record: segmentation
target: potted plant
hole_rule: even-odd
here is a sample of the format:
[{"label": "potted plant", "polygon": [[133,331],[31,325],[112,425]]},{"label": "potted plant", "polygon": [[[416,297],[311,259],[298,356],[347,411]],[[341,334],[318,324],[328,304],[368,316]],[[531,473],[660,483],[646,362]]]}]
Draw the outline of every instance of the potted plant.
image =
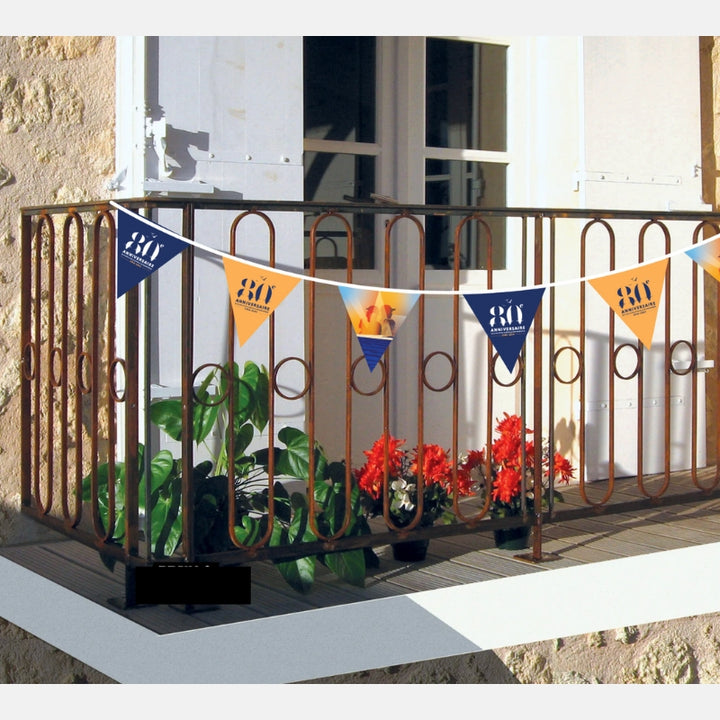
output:
[{"label": "potted plant", "polygon": [[[504,413],[504,417],[498,421],[495,430],[498,436],[488,448],[470,451],[459,460],[459,471],[465,483],[483,493],[490,492],[489,514],[494,518],[503,518],[522,515],[522,499],[524,494],[527,507],[532,507],[534,499],[535,447],[533,440],[527,440],[524,436],[533,434],[533,430],[525,428],[521,417]],[[558,452],[551,452],[549,445],[546,441],[542,447],[543,504],[550,498],[550,474],[557,481],[566,484],[574,477],[574,469],[568,460]],[[518,549],[528,546],[530,527],[524,525],[495,531],[496,546],[507,549]],[[554,500],[563,501],[562,495],[553,488],[552,492]]]},{"label": "potted plant", "polygon": [[[307,492],[289,492],[283,482],[296,479],[309,484],[310,446],[308,435],[296,427],[282,427],[277,434],[278,445],[267,445],[261,436],[268,423],[268,369],[248,361],[242,370],[234,363],[211,370],[196,390],[190,423],[195,446],[204,446],[211,459],[200,461],[192,470],[194,489],[194,550],[203,555],[235,549],[228,531],[231,489],[234,496],[233,531],[238,542],[248,547],[266,536],[270,521],[268,477],[270,455],[274,458],[273,525],[267,543],[270,547],[296,545],[317,540],[310,527],[310,504]],[[153,553],[157,557],[172,557],[182,541],[182,463],[167,450],[161,450],[150,460],[150,505],[146,507],[144,446],[138,446],[139,475],[139,509],[150,521]],[[347,502],[343,466],[338,463],[329,463],[319,443],[314,443],[314,501],[316,528],[325,535],[339,533],[348,504],[351,517],[343,533],[344,537],[370,533],[356,486]],[[313,588],[316,565],[319,561],[346,582],[363,587],[368,563],[373,561],[372,553],[362,548],[273,561],[288,585],[305,594]],[[183,412],[180,398],[156,400],[150,407],[150,420],[173,440],[180,441],[183,433]],[[125,463],[115,461],[113,476],[116,521],[110,542],[121,544],[124,538]],[[109,526],[110,465],[106,463],[97,468],[98,510],[104,528]],[[89,503],[92,498],[90,475],[83,480],[83,499]],[[223,439],[217,448],[208,444],[213,430]],[[230,386],[234,389],[233,417],[230,412]],[[228,442],[232,432],[235,442]],[[105,561],[112,570],[112,560]]]},{"label": "potted plant", "polygon": [[[451,510],[453,494],[453,466],[448,452],[436,444],[424,444],[420,453],[417,447],[412,450],[402,449],[406,441],[385,434],[375,441],[370,450],[363,451],[367,459],[364,465],[353,472],[360,490],[361,500],[368,518],[383,515],[385,460],[387,456],[388,483],[387,488],[389,522],[398,528],[408,527],[418,515],[419,489],[422,483],[422,507],[418,527],[429,527],[439,520],[446,523],[455,521]],[[399,560],[415,560],[424,559],[428,544],[428,539],[405,541],[393,544],[393,556]],[[459,475],[459,495],[471,494],[469,476]]]}]

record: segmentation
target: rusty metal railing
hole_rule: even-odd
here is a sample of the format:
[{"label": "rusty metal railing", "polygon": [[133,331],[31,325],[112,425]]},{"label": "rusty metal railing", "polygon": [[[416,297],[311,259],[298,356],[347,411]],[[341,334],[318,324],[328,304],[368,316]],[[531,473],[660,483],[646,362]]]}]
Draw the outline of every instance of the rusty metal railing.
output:
[{"label": "rusty metal railing", "polygon": [[[353,216],[376,215],[378,272],[373,283],[393,288],[397,266],[417,268],[409,286],[420,291],[416,314],[370,376],[363,376],[362,358],[346,315],[327,358],[328,333],[321,329],[327,313],[342,314],[342,304],[320,295],[317,282],[305,282],[303,329],[291,339],[297,353],[279,357],[276,318],[283,314],[283,305],[270,317],[251,358],[237,345],[232,315],[225,304],[212,316],[198,314],[203,252],[189,245],[166,282],[181,325],[164,357],[180,367],[178,398],[183,409],[177,463],[181,528],[178,557],[226,562],[285,558],[386,544],[400,538],[426,538],[482,532],[508,526],[531,525],[536,530],[529,559],[542,562],[544,523],[661,504],[704,500],[718,489],[718,429],[713,418],[720,404],[715,357],[719,332],[715,283],[680,253],[670,259],[653,352],[628,337],[606,305],[602,308],[582,278],[670,254],[720,231],[720,215],[709,213],[374,205],[147,198],[122,201],[124,207],[173,225],[185,237],[201,242],[197,227],[217,217],[230,229],[220,240],[222,251],[242,257],[249,237],[268,233],[264,262],[277,267],[276,245],[296,258],[292,266],[309,278],[328,277],[318,262],[317,246],[329,222],[346,248],[345,263],[332,264],[337,282],[365,284],[368,274],[353,267]],[[150,360],[161,324],[150,278],[115,302],[116,214],[108,202],[22,209],[21,463],[23,512],[131,567],[157,558],[150,513],[150,448],[159,443],[149,418],[154,369]],[[312,541],[270,545],[274,522],[275,452],[267,457],[268,524],[260,535],[243,542],[234,531],[236,433],[228,433],[228,545],[217,551],[197,548],[198,444],[192,433],[193,414],[213,405],[196,394],[205,373],[250,359],[269,368],[267,438],[275,439],[280,425],[275,400],[292,407],[312,449],[330,429],[337,460],[344,461],[345,513],[341,524],[325,530],[317,525],[315,454],[309,451],[307,485]],[[412,444],[437,443],[449,448],[451,459],[493,441],[494,420],[504,412],[515,413],[577,466],[581,505],[540,504],[544,478],[536,471],[533,501],[523,502],[521,516],[504,519],[491,518],[488,498],[453,501],[454,524],[420,527],[421,501],[414,522],[399,528],[388,514],[386,481],[384,521],[369,534],[347,536],[353,475],[371,439],[388,432],[413,437]],[[489,340],[463,310],[460,289],[517,287],[549,285],[513,373],[504,373]],[[425,216],[446,215],[455,222],[453,268],[442,272],[425,267]],[[484,269],[461,268],[461,239],[471,224],[490,261]],[[196,340],[199,326],[217,324],[222,357],[208,361]],[[492,244],[507,242],[508,267],[493,268]],[[308,251],[299,252],[300,237],[283,229],[287,217],[299,218]],[[226,375],[225,395],[232,418],[238,380]],[[283,386],[282,375],[294,364],[303,376],[290,391]],[[690,475],[693,491],[672,491],[678,470]],[[441,308],[427,288],[431,286],[454,291]],[[324,373],[340,377],[329,398],[321,388]],[[636,491],[617,491],[618,480],[627,476],[636,478]],[[505,221],[505,239],[494,238],[489,219]],[[541,443],[535,442],[534,466],[541,468]],[[446,365],[446,376],[437,379],[436,363]],[[396,407],[415,407],[414,418]],[[240,230],[255,220],[254,233]]]}]

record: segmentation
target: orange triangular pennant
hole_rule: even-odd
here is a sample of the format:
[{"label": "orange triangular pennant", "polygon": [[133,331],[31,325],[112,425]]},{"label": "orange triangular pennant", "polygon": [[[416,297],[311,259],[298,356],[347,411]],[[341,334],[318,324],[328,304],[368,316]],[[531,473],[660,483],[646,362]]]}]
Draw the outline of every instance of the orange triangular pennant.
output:
[{"label": "orange triangular pennant", "polygon": [[664,285],[668,263],[668,258],[660,261],[588,281],[648,350],[650,348],[657,318],[658,306]]},{"label": "orange triangular pennant", "polygon": [[231,304],[234,316],[239,344],[242,346],[247,340],[275,310],[300,281],[299,277],[291,277],[267,268],[259,268],[239,260],[223,258]]}]

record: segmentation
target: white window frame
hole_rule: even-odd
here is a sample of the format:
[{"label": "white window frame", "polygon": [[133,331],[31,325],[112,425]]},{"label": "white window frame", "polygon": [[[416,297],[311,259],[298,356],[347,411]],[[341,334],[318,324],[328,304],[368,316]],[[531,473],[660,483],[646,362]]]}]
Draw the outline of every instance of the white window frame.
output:
[{"label": "white window frame", "polygon": [[[429,147],[425,145],[425,56],[426,36],[380,36],[376,38],[377,86],[377,129],[375,143],[304,139],[305,152],[338,153],[376,157],[376,187],[378,193],[392,198],[401,203],[425,204],[425,162],[430,159],[504,164],[510,168],[511,152]],[[448,287],[448,270],[428,270],[426,276],[427,287]],[[376,232],[375,271],[382,271],[383,243],[382,223]],[[480,37],[448,37],[447,39],[511,46],[507,39]],[[467,270],[462,272],[462,283],[483,283],[484,270]],[[393,283],[412,282],[411,277],[404,277],[408,262],[393,263],[397,270]]]}]

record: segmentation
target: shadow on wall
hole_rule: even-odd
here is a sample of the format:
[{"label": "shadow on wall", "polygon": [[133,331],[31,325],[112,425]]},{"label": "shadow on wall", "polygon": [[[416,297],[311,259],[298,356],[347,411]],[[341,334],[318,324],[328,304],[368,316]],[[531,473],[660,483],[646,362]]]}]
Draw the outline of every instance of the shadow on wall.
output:
[{"label": "shadow on wall", "polygon": [[46,542],[58,539],[60,537],[57,533],[35,521],[31,518],[21,513],[20,508],[19,492],[13,499],[0,498],[0,547],[24,544],[34,542]]}]

